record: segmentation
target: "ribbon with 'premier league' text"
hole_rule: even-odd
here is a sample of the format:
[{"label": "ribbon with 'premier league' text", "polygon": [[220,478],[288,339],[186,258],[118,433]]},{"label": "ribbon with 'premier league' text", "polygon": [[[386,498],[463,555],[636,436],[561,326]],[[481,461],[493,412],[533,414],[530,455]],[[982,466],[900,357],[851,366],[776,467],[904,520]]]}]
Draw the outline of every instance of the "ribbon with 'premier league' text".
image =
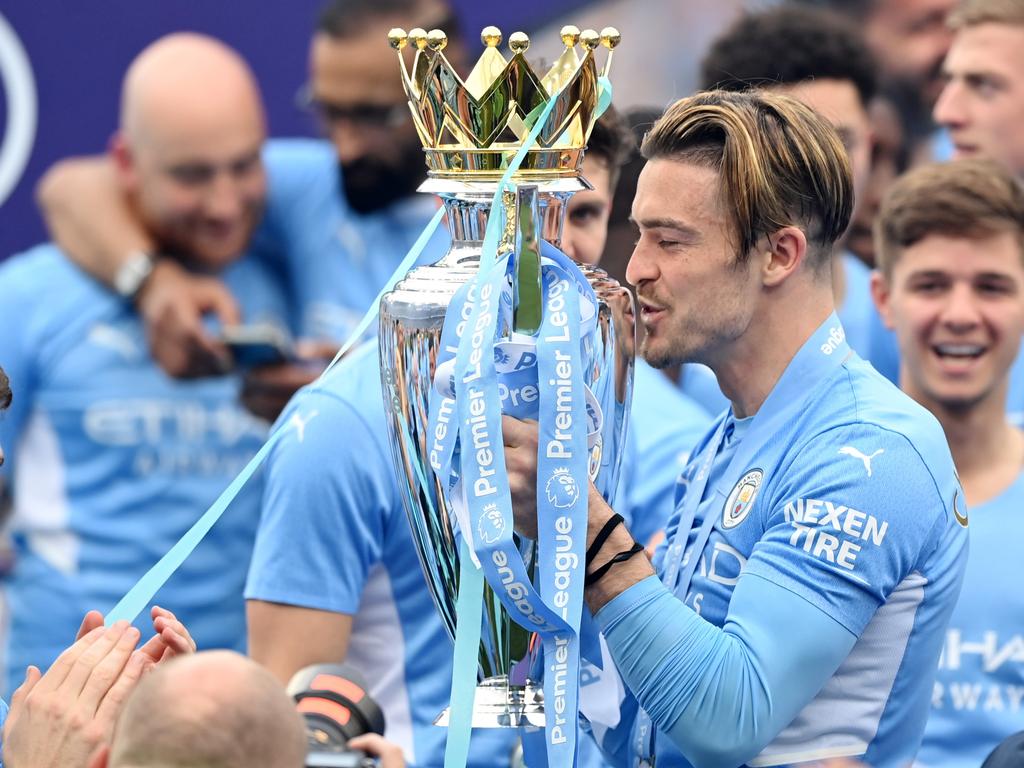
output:
[{"label": "ribbon with 'premier league' text", "polygon": [[[578,634],[582,604],[588,470],[588,433],[596,437],[600,431],[600,408],[587,402],[583,334],[595,330],[596,297],[576,266],[561,254],[542,262],[544,312],[538,339],[523,337],[495,341],[498,328],[511,326],[511,301],[502,301],[510,284],[511,261],[500,263],[485,280],[464,288],[449,308],[438,367],[439,391],[454,377],[455,398],[436,390],[432,395],[431,417],[441,414],[440,402],[454,403],[459,425],[457,449],[449,424],[437,421],[427,430],[434,442],[430,460],[435,471],[449,465],[450,506],[456,508],[457,526],[471,546],[488,582],[513,618],[543,638],[547,672],[544,676],[549,764],[559,767],[574,764],[579,661]],[[506,409],[523,418],[539,411],[538,488],[538,545],[540,593],[535,590],[512,538],[513,520],[500,428],[502,405],[500,380],[506,391],[537,393],[535,397],[505,398]],[[442,368],[453,348],[457,349],[453,376]],[[495,364],[500,359],[506,372],[498,377]]]}]

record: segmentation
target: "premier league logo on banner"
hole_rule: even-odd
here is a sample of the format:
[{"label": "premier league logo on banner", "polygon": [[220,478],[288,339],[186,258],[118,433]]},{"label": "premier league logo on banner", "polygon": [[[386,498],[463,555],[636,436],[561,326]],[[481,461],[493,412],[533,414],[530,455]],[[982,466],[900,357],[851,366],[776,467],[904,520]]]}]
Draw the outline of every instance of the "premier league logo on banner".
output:
[{"label": "premier league logo on banner", "polygon": [[[430,173],[420,191],[438,194],[444,202],[453,245],[437,264],[413,270],[380,304],[381,365],[393,453],[421,562],[440,614],[456,642],[456,672],[478,679],[471,715],[460,728],[543,726],[551,766],[569,766],[574,756],[579,672],[579,633],[589,482],[608,499],[616,487],[632,384],[633,316],[631,295],[601,270],[572,263],[558,248],[567,199],[586,186],[578,171],[591,129],[611,97],[607,75],[618,32],[562,28],[565,50],[546,75],[537,74],[524,58],[530,40],[520,32],[509,37],[510,59],[500,54],[501,32],[490,26],[481,33],[486,49],[465,82],[442,54],[448,39],[440,30],[392,30],[388,38],[399,55],[402,77]],[[502,438],[502,415],[538,420],[537,542],[515,533]],[[479,651],[459,660],[460,638],[479,636]],[[480,584],[479,573],[487,584],[472,600],[468,584]],[[607,50],[601,71],[594,53]]]}]

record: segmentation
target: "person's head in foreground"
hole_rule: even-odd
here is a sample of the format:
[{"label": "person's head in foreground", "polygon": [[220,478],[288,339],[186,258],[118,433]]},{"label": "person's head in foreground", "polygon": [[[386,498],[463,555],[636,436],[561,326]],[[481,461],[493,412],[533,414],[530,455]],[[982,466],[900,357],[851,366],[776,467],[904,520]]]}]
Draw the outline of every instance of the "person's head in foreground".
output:
[{"label": "person's head in foreground", "polygon": [[645,358],[657,367],[677,362],[702,362],[715,369],[726,395],[731,374],[767,345],[777,347],[784,329],[785,338],[807,338],[833,311],[831,260],[833,244],[849,223],[853,200],[850,166],[843,144],[831,125],[798,100],[776,93],[710,91],[677,101],[654,125],[643,141],[642,152],[648,161],[641,174],[631,214],[640,234],[626,274],[636,289],[647,333],[642,350]]},{"label": "person's head in foreground", "polygon": [[1002,419],[1008,384],[1007,372],[1017,355],[1024,330],[1024,190],[1004,168],[990,160],[972,159],[918,168],[901,177],[885,197],[876,226],[876,244],[879,272],[874,278],[873,291],[882,316],[897,335],[902,360],[900,387],[939,416],[988,407]]},{"label": "person's head in foreground", "polygon": [[184,768],[194,766],[206,768],[302,768],[306,753],[306,739],[301,718],[280,683],[264,667],[231,651],[209,651],[173,660],[143,678],[124,705],[110,745],[96,752],[89,768]]},{"label": "person's head in foreground", "polygon": [[119,129],[110,144],[120,185],[145,228],[160,245],[162,251],[216,270],[237,258],[245,248],[262,213],[267,185],[260,154],[265,135],[265,119],[258,89],[251,70],[237,53],[214,38],[192,33],[168,34],[145,49],[131,64],[123,80]]}]

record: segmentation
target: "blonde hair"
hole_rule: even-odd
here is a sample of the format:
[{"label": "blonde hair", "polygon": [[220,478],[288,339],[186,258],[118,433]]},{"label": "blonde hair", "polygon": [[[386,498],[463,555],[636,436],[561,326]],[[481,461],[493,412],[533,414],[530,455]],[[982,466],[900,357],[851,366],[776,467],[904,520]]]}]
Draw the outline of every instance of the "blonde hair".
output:
[{"label": "blonde hair", "polygon": [[888,277],[905,249],[933,234],[974,239],[983,239],[1005,232],[1015,233],[1021,246],[1021,254],[1024,259],[1024,190],[1011,174],[996,162],[985,159],[964,159],[947,163],[921,166],[901,176],[889,189],[883,200],[874,228],[877,267]]},{"label": "blonde hair", "polygon": [[1024,25],[1024,3],[1019,0],[963,0],[960,4],[951,14],[948,20],[950,27],[956,30],[988,23],[1019,25]]},{"label": "blonde hair", "polygon": [[719,173],[723,209],[730,212],[738,243],[738,260],[744,260],[761,238],[785,226],[798,225],[821,250],[810,249],[809,263],[819,270],[829,265],[832,245],[848,227],[853,205],[852,178],[847,154],[833,126],[800,102],[782,94],[761,91],[731,92],[714,89],[678,101],[669,108],[644,138],[642,152],[646,159],[668,158],[712,168]]}]

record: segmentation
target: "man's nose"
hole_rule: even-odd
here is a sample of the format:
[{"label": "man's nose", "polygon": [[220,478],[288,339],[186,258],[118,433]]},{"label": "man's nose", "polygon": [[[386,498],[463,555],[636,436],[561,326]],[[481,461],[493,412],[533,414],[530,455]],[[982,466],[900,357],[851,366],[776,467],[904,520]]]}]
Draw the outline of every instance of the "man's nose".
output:
[{"label": "man's nose", "polygon": [[969,330],[979,323],[981,318],[974,292],[969,285],[955,285],[949,293],[941,315],[941,321],[952,330],[963,331]]},{"label": "man's nose", "polygon": [[949,127],[961,125],[966,122],[966,114],[964,109],[962,87],[954,81],[949,81],[941,92],[933,111],[933,117],[936,123]]},{"label": "man's nose", "polygon": [[218,173],[213,182],[206,200],[205,209],[207,215],[212,218],[221,219],[229,219],[239,216],[243,208],[242,195],[238,184],[229,173]]},{"label": "man's nose", "polygon": [[340,119],[332,122],[329,131],[329,138],[335,148],[339,162],[344,165],[368,155],[372,142],[367,130],[346,119]]},{"label": "man's nose", "polygon": [[645,281],[654,280],[657,276],[657,270],[653,260],[649,256],[641,238],[636,244],[628,262],[625,277],[631,285],[636,286]]}]

